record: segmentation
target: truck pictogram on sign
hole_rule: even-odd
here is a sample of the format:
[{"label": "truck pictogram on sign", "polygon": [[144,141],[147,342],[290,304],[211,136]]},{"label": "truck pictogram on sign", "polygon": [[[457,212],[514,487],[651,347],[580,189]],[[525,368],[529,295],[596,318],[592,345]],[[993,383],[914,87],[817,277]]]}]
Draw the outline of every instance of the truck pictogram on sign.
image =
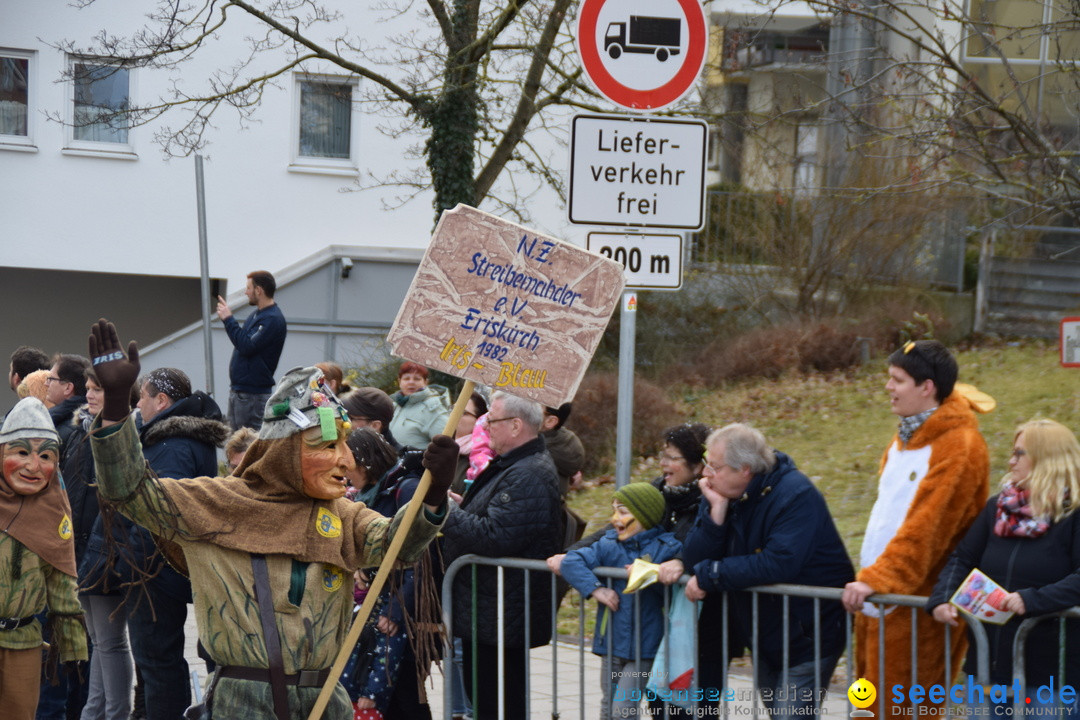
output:
[{"label": "truck pictogram on sign", "polygon": [[653,54],[658,61],[663,62],[673,55],[678,55],[680,51],[682,22],[680,18],[660,17],[631,15],[628,22],[610,22],[607,28],[604,42],[605,50],[612,59],[617,59],[624,53],[634,53]]}]

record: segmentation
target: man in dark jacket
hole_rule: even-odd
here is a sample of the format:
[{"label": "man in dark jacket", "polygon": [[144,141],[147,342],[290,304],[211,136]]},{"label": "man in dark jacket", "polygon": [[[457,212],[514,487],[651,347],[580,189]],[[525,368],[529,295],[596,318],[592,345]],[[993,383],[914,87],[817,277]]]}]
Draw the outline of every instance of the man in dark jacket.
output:
[{"label": "man in dark jacket", "polygon": [[[179,720],[191,702],[188,666],[184,654],[184,629],[188,604],[192,601],[190,581],[162,560],[148,530],[133,524],[129,536],[128,559],[132,567],[132,580],[145,579],[145,597],[138,593],[129,598],[129,630],[133,655],[144,685],[146,716],[155,720]],[[215,402],[202,391],[192,393],[190,380],[181,370],[161,367],[140,379],[140,397],[138,405],[143,421],[139,434],[145,459],[158,477],[179,478],[214,477],[218,475],[216,448],[222,446],[230,433]]]},{"label": "man in dark jacket", "polygon": [[90,366],[89,360],[83,356],[68,354],[58,354],[54,359],[46,381],[46,398],[52,405],[48,412],[60,437],[61,453],[64,449],[75,428],[72,422],[76,410],[86,403],[86,387],[85,372]]},{"label": "man in dark jacket", "polygon": [[276,283],[272,275],[265,271],[254,271],[248,275],[245,293],[249,304],[257,309],[240,325],[225,300],[219,296],[216,310],[234,347],[230,363],[230,393],[227,419],[234,430],[244,427],[260,430],[265,406],[274,388],[276,370],[287,334],[286,319],[274,299]]},{"label": "man in dark jacket", "polygon": [[[485,556],[544,559],[560,550],[563,533],[558,474],[539,434],[543,418],[542,405],[497,391],[486,420],[495,457],[473,483],[443,526],[445,562],[449,563],[469,552]],[[510,720],[528,717],[525,693],[528,649],[549,643],[552,631],[548,573],[532,573],[529,578],[530,595],[526,599],[524,570],[505,570],[503,617],[499,617],[496,567],[477,567],[476,617],[472,615],[471,570],[459,572],[454,581],[452,615],[454,635],[463,639],[463,663],[466,689],[479,718],[498,717],[499,680],[505,685],[505,717]],[[503,631],[504,665],[498,667],[498,636],[500,625]],[[527,611],[529,636],[525,636]]]},{"label": "man in dark jacket", "polygon": [[[753,599],[749,593],[733,592],[729,597],[727,628],[722,624],[722,593],[768,584],[789,583],[843,588],[854,576],[853,568],[821,493],[785,454],[769,449],[761,432],[742,424],[732,424],[713,432],[706,442],[707,462],[700,485],[703,499],[697,520],[684,545],[683,560],[694,575],[686,586],[687,598],[704,601],[699,627],[701,688],[721,689],[726,671],[723,640],[726,631],[726,659],[741,656],[747,648],[754,648]],[[844,610],[838,601],[821,601],[818,627],[812,598],[790,597],[788,607],[788,666],[784,683],[783,597],[776,595],[759,595],[756,600],[758,617],[768,619],[758,623],[754,664],[762,700],[774,715],[792,715],[809,712],[819,705],[844,644]],[[815,659],[815,632],[821,655]]]}]

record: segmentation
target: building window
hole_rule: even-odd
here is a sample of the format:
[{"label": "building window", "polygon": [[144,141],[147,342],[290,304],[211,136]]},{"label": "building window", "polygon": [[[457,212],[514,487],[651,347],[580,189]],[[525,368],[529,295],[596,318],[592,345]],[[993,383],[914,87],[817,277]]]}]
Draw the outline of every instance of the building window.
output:
[{"label": "building window", "polygon": [[809,194],[817,190],[819,128],[818,124],[801,124],[796,127],[796,151],[794,165],[794,189],[796,194],[803,195]]},{"label": "building window", "polygon": [[125,112],[129,106],[129,70],[124,68],[89,60],[75,59],[71,66],[73,93],[72,140],[79,142],[129,144],[129,123]]},{"label": "building window", "polygon": [[355,81],[335,77],[297,76],[296,141],[292,169],[301,171],[337,174],[355,174],[354,146],[353,97],[357,85]]},{"label": "building window", "polygon": [[342,83],[301,81],[299,155],[307,157],[348,159],[350,155],[352,96],[352,85]]},{"label": "building window", "polygon": [[0,50],[0,144],[9,145],[32,146],[31,130],[30,97],[32,62],[32,53],[18,51]]}]

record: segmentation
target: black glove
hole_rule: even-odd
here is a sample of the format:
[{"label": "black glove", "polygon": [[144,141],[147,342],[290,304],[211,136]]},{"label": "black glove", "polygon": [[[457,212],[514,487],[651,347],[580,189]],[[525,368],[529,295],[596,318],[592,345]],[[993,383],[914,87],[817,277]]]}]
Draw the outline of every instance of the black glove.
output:
[{"label": "black glove", "polygon": [[424,452],[423,463],[426,468],[431,471],[431,482],[424,499],[424,503],[438,507],[446,501],[446,494],[454,478],[460,448],[454,440],[446,435],[435,435]]},{"label": "black glove", "polygon": [[122,351],[115,325],[103,318],[91,327],[91,334],[89,338],[89,353],[93,368],[104,395],[101,417],[106,420],[120,422],[127,418],[131,411],[130,399],[131,389],[138,377],[140,368],[137,343],[131,340],[126,354]]}]

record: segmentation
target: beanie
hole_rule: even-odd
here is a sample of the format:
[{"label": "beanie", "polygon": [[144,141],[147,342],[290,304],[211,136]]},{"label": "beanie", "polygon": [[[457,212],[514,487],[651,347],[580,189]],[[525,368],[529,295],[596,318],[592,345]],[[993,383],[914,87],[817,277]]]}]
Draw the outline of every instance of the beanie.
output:
[{"label": "beanie", "polygon": [[662,520],[665,508],[665,501],[660,491],[648,482],[637,482],[628,484],[615,491],[614,498],[624,505],[646,530],[655,526]]},{"label": "beanie", "polygon": [[59,437],[48,411],[43,403],[35,397],[28,397],[19,401],[8,414],[0,428],[0,443],[6,443],[18,439],[51,439],[59,442]]}]

